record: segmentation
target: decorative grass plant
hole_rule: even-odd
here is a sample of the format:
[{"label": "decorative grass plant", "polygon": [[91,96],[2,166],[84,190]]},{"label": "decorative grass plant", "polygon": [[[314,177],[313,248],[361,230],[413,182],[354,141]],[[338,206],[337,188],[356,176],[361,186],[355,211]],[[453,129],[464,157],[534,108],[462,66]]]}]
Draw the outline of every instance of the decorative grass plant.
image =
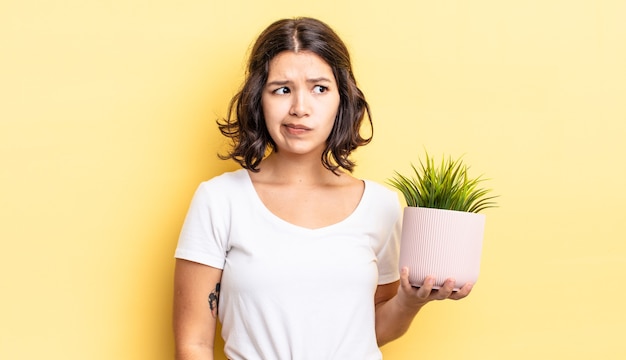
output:
[{"label": "decorative grass plant", "polygon": [[403,195],[409,207],[421,207],[443,209],[477,213],[488,208],[496,207],[496,203],[492,200],[498,196],[488,196],[491,190],[480,186],[484,180],[481,176],[471,179],[468,174],[469,167],[463,163],[461,159],[454,160],[450,157],[442,160],[438,167],[434,160],[426,152],[425,161],[420,160],[420,167],[418,168],[411,164],[414,173],[411,178],[395,172],[396,176],[388,181],[389,184],[399,190]]}]

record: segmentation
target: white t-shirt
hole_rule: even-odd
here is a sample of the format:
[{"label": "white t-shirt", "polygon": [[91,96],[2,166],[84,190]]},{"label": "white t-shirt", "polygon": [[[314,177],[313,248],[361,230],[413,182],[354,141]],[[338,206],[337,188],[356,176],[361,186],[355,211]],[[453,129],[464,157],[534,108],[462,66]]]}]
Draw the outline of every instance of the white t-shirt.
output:
[{"label": "white t-shirt", "polygon": [[225,353],[230,360],[281,359],[310,360],[365,360],[383,358],[376,343],[374,297],[377,285],[399,280],[398,261],[401,208],[396,193],[375,182],[365,180],[365,189],[359,204],[352,214],[338,223],[318,229],[308,229],[286,222],[269,211],[258,197],[247,171],[243,169],[221,175],[201,184],[194,196],[181,233],[175,257],[223,269],[218,313],[225,342]]}]

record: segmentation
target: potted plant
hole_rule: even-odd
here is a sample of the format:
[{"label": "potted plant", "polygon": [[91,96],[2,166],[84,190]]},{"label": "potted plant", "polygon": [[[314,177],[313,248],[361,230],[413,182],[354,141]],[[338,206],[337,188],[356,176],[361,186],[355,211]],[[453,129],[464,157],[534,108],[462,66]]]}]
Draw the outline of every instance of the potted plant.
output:
[{"label": "potted plant", "polygon": [[409,280],[412,286],[420,287],[428,274],[436,277],[434,289],[441,287],[447,278],[455,278],[454,290],[458,290],[467,282],[475,283],[478,278],[485,220],[485,215],[477,212],[497,206],[493,200],[497,196],[488,196],[491,191],[480,186],[483,181],[482,176],[471,178],[468,174],[468,166],[460,159],[454,160],[450,157],[438,163],[426,153],[425,159],[418,168],[411,164],[414,174],[409,177],[395,172],[395,176],[387,182],[402,193],[408,206],[404,209],[400,251],[400,266],[409,266]]}]

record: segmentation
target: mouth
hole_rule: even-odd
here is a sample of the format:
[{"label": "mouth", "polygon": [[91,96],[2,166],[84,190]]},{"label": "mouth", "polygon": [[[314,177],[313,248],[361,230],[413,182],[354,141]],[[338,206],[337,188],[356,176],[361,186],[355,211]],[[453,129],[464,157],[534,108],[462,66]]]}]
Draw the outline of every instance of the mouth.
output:
[{"label": "mouth", "polygon": [[295,135],[302,134],[311,130],[313,130],[312,129],[303,125],[297,124],[287,124],[283,125],[289,133]]},{"label": "mouth", "polygon": [[301,130],[310,130],[312,129],[303,125],[295,124],[285,124],[284,126],[290,129]]}]

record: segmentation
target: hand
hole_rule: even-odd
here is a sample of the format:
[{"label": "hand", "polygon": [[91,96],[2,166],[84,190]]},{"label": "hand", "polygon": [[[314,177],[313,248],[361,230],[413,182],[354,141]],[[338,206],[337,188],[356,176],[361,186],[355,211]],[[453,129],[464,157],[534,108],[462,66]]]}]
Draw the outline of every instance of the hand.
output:
[{"label": "hand", "polygon": [[459,300],[466,297],[471,291],[473,284],[469,283],[465,284],[459,291],[453,291],[455,283],[454,279],[448,278],[440,289],[433,289],[435,281],[435,277],[431,276],[427,276],[422,286],[418,288],[411,286],[409,282],[409,271],[408,267],[402,267],[400,277],[400,286],[398,290],[398,296],[406,306],[416,309],[420,308],[429,302],[435,300],[442,300],[446,299]]}]

